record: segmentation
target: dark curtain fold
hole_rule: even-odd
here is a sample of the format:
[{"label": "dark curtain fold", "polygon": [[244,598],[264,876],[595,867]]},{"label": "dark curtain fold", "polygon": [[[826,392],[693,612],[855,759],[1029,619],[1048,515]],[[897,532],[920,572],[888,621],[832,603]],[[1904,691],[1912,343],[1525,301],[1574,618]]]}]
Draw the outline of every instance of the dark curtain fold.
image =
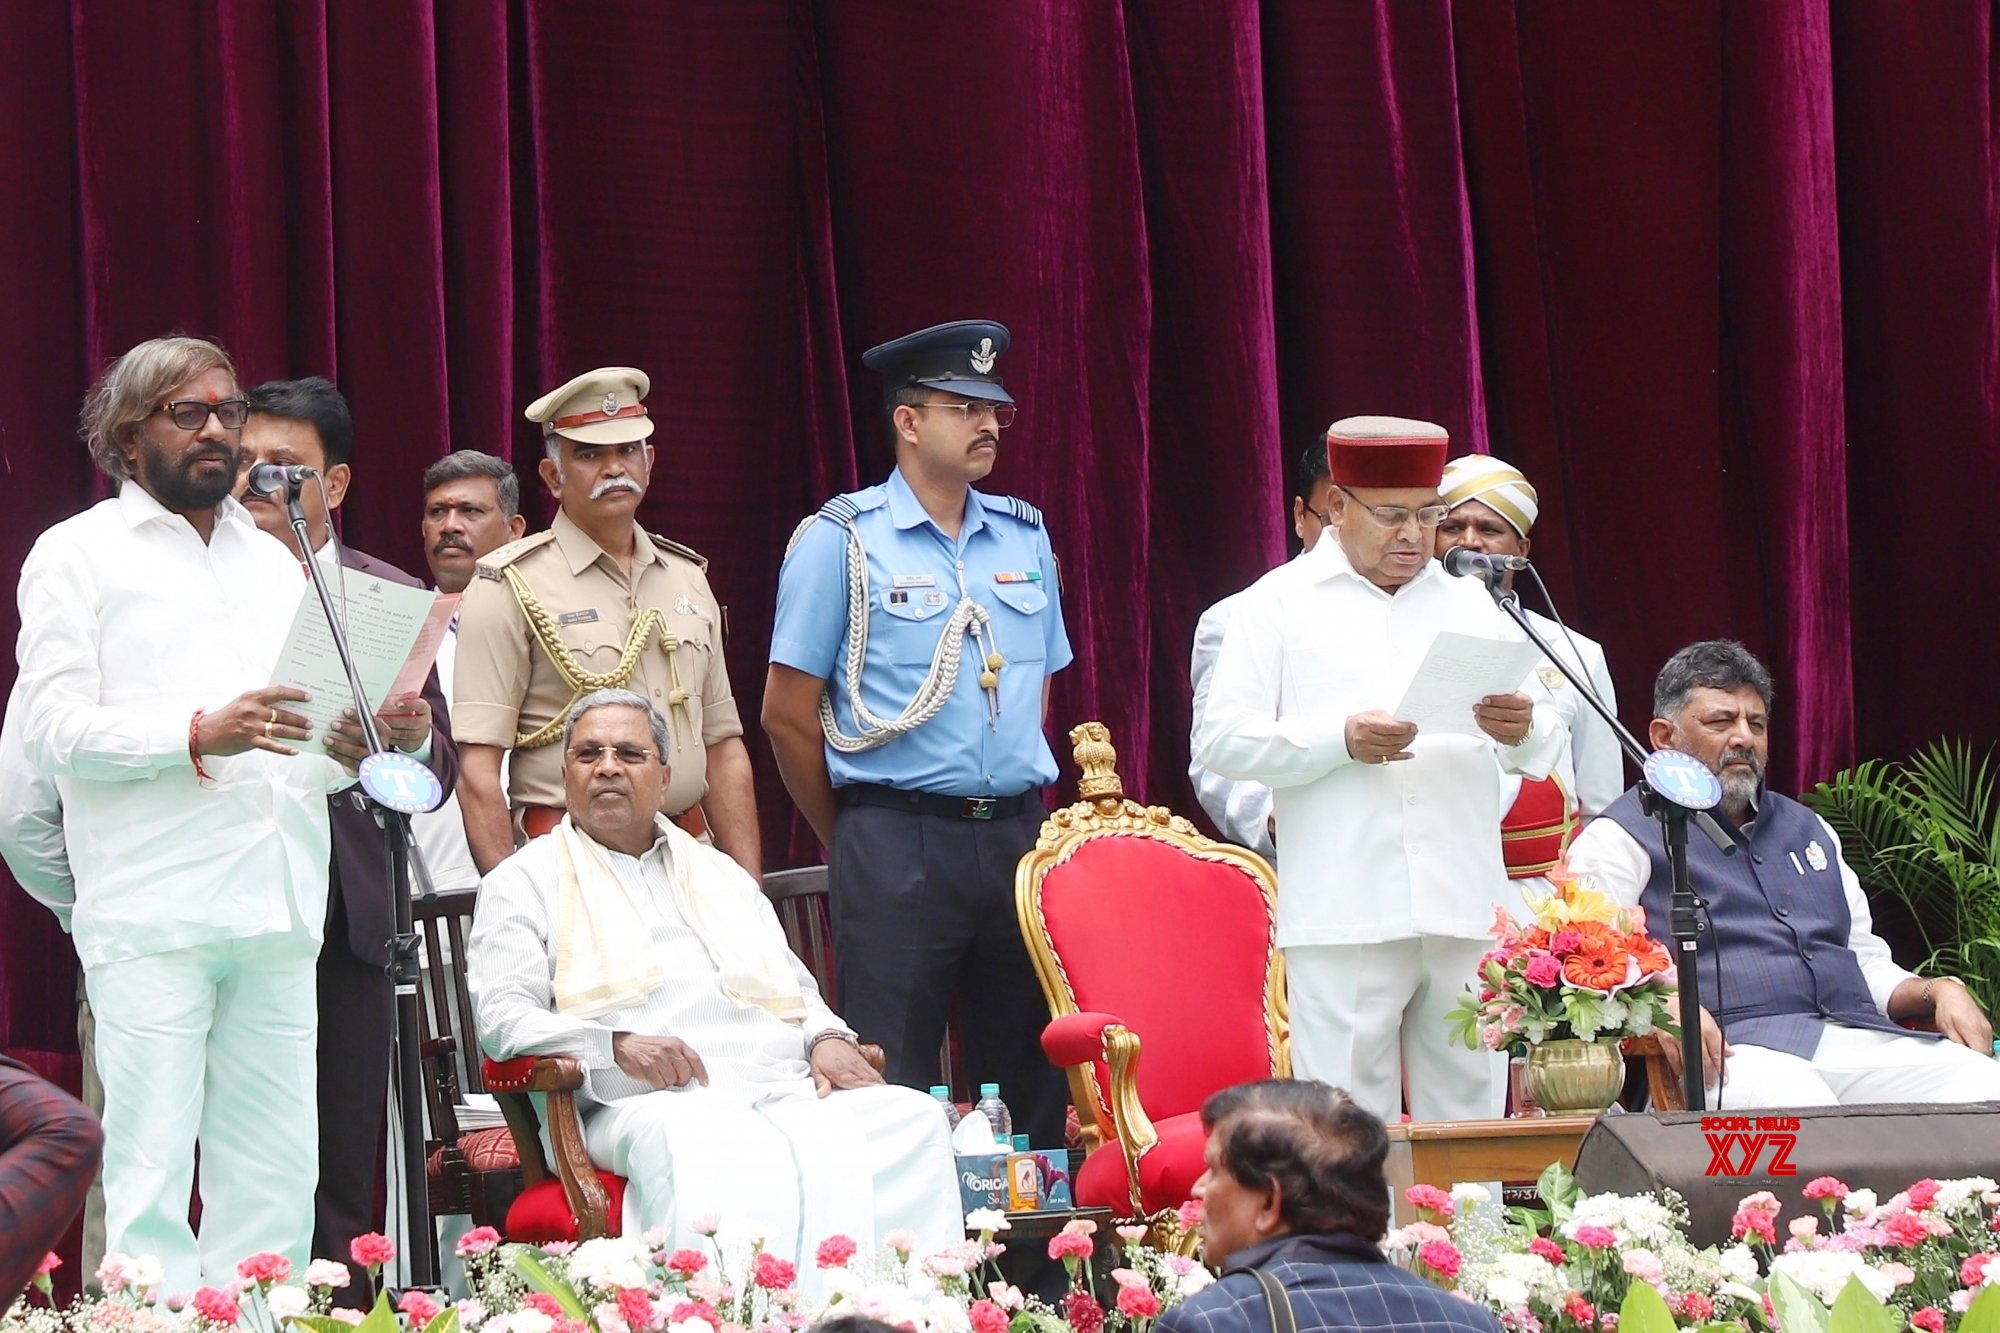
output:
[{"label": "dark curtain fold", "polygon": [[[1633,725],[1661,659],[1691,638],[1731,634],[1768,656],[1781,678],[1774,779],[1786,789],[1945,732],[1991,743],[1999,720],[1983,652],[1997,597],[1976,538],[1945,541],[1940,517],[1976,512],[2000,475],[1993,7],[1982,0],[1592,6],[1545,0],[1216,0],[1198,6],[1067,0],[918,8],[892,0],[389,1],[52,3],[0,6],[0,130],[14,186],[0,241],[15,261],[0,296],[0,571],[15,572],[36,532],[103,494],[73,433],[80,394],[108,356],[174,327],[224,338],[249,379],[324,372],[351,396],[361,445],[342,529],[355,544],[417,571],[420,471],[451,447],[512,457],[546,521],[525,402],[593,364],[635,364],[651,374],[659,456],[645,521],[710,556],[743,713],[756,718],[777,568],[793,525],[831,493],[882,479],[891,463],[863,347],[936,320],[984,314],[1014,329],[1003,372],[1026,406],[991,484],[1043,508],[1060,556],[1076,666],[1056,681],[1051,732],[1095,716],[1111,723],[1133,794],[1192,812],[1185,781],[1188,641],[1199,610],[1287,555],[1285,472],[1306,441],[1338,415],[1423,415],[1522,465],[1543,491],[1535,553],[1570,620],[1605,642]],[[73,1009],[68,947],[44,911],[13,890],[0,893],[0,1045],[65,1071]],[[815,856],[756,735],[751,738],[773,863]]]}]

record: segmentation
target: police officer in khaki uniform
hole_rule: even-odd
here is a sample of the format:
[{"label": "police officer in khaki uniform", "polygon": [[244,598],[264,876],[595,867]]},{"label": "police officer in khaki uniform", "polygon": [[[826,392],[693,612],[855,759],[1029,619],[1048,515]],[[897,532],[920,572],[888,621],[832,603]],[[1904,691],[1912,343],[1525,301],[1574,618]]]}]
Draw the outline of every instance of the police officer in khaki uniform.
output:
[{"label": "police officer in khaki uniform", "polygon": [[[640,528],[634,515],[650,478],[653,424],[642,401],[650,388],[647,375],[628,366],[591,370],[534,402],[525,414],[542,427],[548,455],[539,472],[562,506],[550,529],[500,547],[481,560],[461,602],[451,717],[461,759],[460,799],[473,858],[482,875],[515,850],[517,829],[531,837],[547,831],[561,817],[564,798],[561,729],[569,707],[580,695],[599,688],[626,688],[651,698],[669,720],[672,742],[663,812],[698,831],[705,824],[715,844],[756,876],[761,869],[752,773],[723,656],[721,609],[706,580],[703,556]],[[503,791],[501,757],[512,750]]]}]

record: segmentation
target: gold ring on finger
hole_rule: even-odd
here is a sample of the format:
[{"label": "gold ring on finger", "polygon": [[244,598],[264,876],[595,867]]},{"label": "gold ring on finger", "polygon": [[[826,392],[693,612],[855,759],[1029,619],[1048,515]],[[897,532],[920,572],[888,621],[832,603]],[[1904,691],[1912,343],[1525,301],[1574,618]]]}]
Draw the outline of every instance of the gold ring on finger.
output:
[{"label": "gold ring on finger", "polygon": [[268,720],[263,728],[264,735],[267,739],[271,738],[275,719]]}]

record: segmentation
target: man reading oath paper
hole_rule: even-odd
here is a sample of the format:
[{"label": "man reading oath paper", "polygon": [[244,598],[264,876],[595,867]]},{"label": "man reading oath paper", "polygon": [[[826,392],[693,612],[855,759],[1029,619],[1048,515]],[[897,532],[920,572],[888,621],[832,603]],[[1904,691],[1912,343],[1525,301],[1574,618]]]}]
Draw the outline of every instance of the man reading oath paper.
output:
[{"label": "man reading oath paper", "polygon": [[773,909],[747,871],[659,815],[672,742],[666,720],[645,696],[602,689],[580,699],[569,712],[561,743],[567,815],[498,866],[484,879],[469,945],[469,980],[482,1045],[489,1055],[562,1054],[582,1060],[587,1080],[576,1096],[592,1161],[627,1178],[623,1234],[665,1227],[676,1245],[699,1244],[692,1222],[706,1213],[764,1228],[767,1249],[809,1271],[807,1246],[838,1232],[869,1244],[890,1228],[910,1227],[928,1250],[963,1237],[945,1116],[925,1093],[887,1084],[860,1054],[854,1033],[825,1005],[809,972],[789,950]]},{"label": "man reading oath paper", "polygon": [[1358,1103],[1389,1121],[1400,1115],[1405,1063],[1412,1114],[1421,1121],[1497,1116],[1504,1098],[1505,1060],[1449,1044],[1444,1016],[1473,975],[1508,885],[1499,842],[1501,771],[1544,778],[1569,739],[1561,718],[1512,685],[1473,706],[1471,729],[1421,727],[1394,714],[1433,643],[1443,631],[1512,643],[1524,638],[1476,580],[1450,577],[1431,556],[1435,528],[1447,513],[1438,493],[1449,439],[1441,426],[1391,417],[1354,417],[1334,423],[1327,434],[1336,536],[1253,584],[1234,614],[1217,663],[1196,758],[1218,773],[1274,788],[1279,872],[1278,943],[1285,953],[1295,1073],[1350,1089]]}]

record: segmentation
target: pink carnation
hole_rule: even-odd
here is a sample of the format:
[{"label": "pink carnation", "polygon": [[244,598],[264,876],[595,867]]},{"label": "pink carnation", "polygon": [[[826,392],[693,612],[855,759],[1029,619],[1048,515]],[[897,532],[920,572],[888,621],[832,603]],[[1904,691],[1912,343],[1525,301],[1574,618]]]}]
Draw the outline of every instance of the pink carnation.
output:
[{"label": "pink carnation", "polygon": [[1615,1233],[1609,1228],[1593,1225],[1584,1225],[1576,1230],[1574,1237],[1577,1243],[1588,1249],[1601,1250],[1613,1248],[1617,1244]]},{"label": "pink carnation", "polygon": [[1181,1203],[1176,1210],[1178,1221],[1183,1228],[1191,1231],[1201,1222],[1203,1211],[1202,1201],[1198,1199],[1190,1199]]},{"label": "pink carnation", "polygon": [[354,1263],[368,1269],[376,1269],[392,1261],[397,1253],[395,1243],[380,1233],[371,1232],[354,1238],[350,1244],[350,1255]]},{"label": "pink carnation", "polygon": [[1073,1290],[1064,1297],[1061,1308],[1064,1320],[1075,1333],[1100,1333],[1104,1325],[1104,1310],[1100,1303],[1087,1291]]},{"label": "pink carnation", "polygon": [[1930,1232],[1923,1219],[1910,1213],[1897,1213],[1882,1221],[1882,1229],[1891,1244],[1901,1247],[1916,1246],[1929,1238]]},{"label": "pink carnation", "polygon": [[1006,1333],[1010,1320],[1006,1312],[990,1299],[973,1301],[967,1309],[967,1314],[973,1333]]},{"label": "pink carnation", "polygon": [[1419,1261],[1447,1281],[1455,1278],[1461,1266],[1462,1256],[1455,1246],[1447,1242],[1434,1241],[1426,1244],[1419,1249],[1417,1256]]},{"label": "pink carnation", "polygon": [[1946,1323],[1945,1316],[1935,1305],[1923,1307],[1911,1314],[1909,1322],[1915,1328],[1927,1333],[1944,1333]]},{"label": "pink carnation", "polygon": [[46,1278],[56,1268],[61,1266],[62,1262],[61,1258],[55,1252],[47,1252],[38,1263],[34,1274],[35,1278]]},{"label": "pink carnation", "polygon": [[1704,1294],[1698,1291],[1689,1291],[1682,1296],[1678,1303],[1678,1312],[1681,1317],[1697,1324],[1707,1323],[1713,1313],[1713,1302]]},{"label": "pink carnation", "polygon": [[1961,1263],[1960,1276],[1961,1285],[1968,1289],[1980,1287],[1985,1281],[1986,1270],[1994,1262],[1996,1255],[1990,1251],[1970,1255]]},{"label": "pink carnation", "polygon": [[797,1275],[795,1265],[769,1252],[759,1252],[752,1263],[752,1276],[756,1284],[767,1289],[780,1289],[791,1286]]},{"label": "pink carnation", "polygon": [[1132,1286],[1122,1286],[1119,1291],[1116,1306],[1120,1313],[1132,1318],[1150,1319],[1159,1315],[1163,1306],[1158,1296],[1148,1288]]},{"label": "pink carnation", "polygon": [[620,1316],[634,1333],[641,1333],[654,1327],[659,1323],[647,1291],[641,1288],[623,1288],[618,1291],[617,1308]]},{"label": "pink carnation", "polygon": [[702,1251],[690,1248],[682,1248],[674,1250],[666,1262],[665,1267],[685,1278],[694,1276],[702,1272],[708,1265],[708,1259]]},{"label": "pink carnation", "polygon": [[552,1320],[562,1316],[564,1312],[561,1305],[554,1296],[544,1292],[532,1292],[524,1295],[521,1299],[521,1304],[547,1316]]},{"label": "pink carnation", "polygon": [[397,1303],[397,1310],[409,1318],[414,1329],[422,1329],[440,1313],[442,1307],[430,1294],[421,1290],[412,1289],[403,1291]]},{"label": "pink carnation", "polygon": [[1088,1258],[1094,1253],[1094,1241],[1088,1236],[1073,1232],[1064,1231],[1051,1238],[1046,1249],[1052,1260],[1064,1260],[1072,1258]]},{"label": "pink carnation", "polygon": [[490,1252],[502,1243],[502,1235],[492,1226],[482,1226],[473,1229],[460,1238],[456,1246],[456,1254],[462,1258],[469,1258]]},{"label": "pink carnation", "polygon": [[1405,1192],[1406,1201],[1414,1207],[1448,1218],[1454,1214],[1455,1208],[1449,1193],[1433,1185],[1419,1184],[1409,1187]]},{"label": "pink carnation", "polygon": [[273,1253],[265,1252],[253,1255],[239,1262],[237,1266],[238,1276],[246,1280],[263,1284],[284,1282],[291,1274],[292,1265],[286,1257]]},{"label": "pink carnation", "polygon": [[1554,989],[1562,980],[1562,967],[1552,954],[1537,951],[1527,962],[1523,974],[1528,983],[1539,988]]},{"label": "pink carnation", "polygon": [[1766,1244],[1776,1246],[1775,1227],[1772,1214],[1763,1210],[1745,1207],[1738,1209],[1732,1219],[1731,1228],[1732,1239],[1740,1240],[1752,1235]]},{"label": "pink carnation", "polygon": [[843,1267],[856,1254],[858,1247],[854,1240],[844,1235],[837,1234],[824,1239],[817,1248],[815,1258],[816,1265],[821,1268]]},{"label": "pink carnation", "polygon": [[1926,1178],[1913,1184],[1907,1192],[1909,1207],[1914,1210],[1921,1211],[1929,1209],[1936,1200],[1940,1188],[1936,1179]]},{"label": "pink carnation", "polygon": [[1549,952],[1558,955],[1572,954],[1582,947],[1582,935],[1574,928],[1565,928],[1555,933],[1549,942]]},{"label": "pink carnation", "polygon": [[1822,1176],[1812,1180],[1802,1190],[1803,1198],[1810,1200],[1830,1200],[1837,1201],[1845,1199],[1850,1191],[1845,1183],[1832,1176]]},{"label": "pink carnation", "polygon": [[1547,1238],[1538,1236],[1530,1242],[1527,1248],[1528,1253],[1541,1257],[1552,1265],[1559,1267],[1566,1263],[1566,1256],[1562,1248]]},{"label": "pink carnation", "polygon": [[684,1300],[678,1303],[669,1314],[670,1323],[680,1323],[689,1319],[699,1319],[719,1330],[721,1323],[719,1317],[709,1305],[700,1302]]},{"label": "pink carnation", "polygon": [[204,1321],[223,1326],[233,1326],[241,1320],[241,1311],[236,1298],[229,1293],[213,1287],[203,1287],[196,1292],[192,1301],[193,1308]]},{"label": "pink carnation", "polygon": [[1565,1297],[1564,1312],[1571,1320],[1587,1328],[1594,1324],[1597,1317],[1595,1309],[1589,1301],[1578,1292],[1572,1291]]}]

